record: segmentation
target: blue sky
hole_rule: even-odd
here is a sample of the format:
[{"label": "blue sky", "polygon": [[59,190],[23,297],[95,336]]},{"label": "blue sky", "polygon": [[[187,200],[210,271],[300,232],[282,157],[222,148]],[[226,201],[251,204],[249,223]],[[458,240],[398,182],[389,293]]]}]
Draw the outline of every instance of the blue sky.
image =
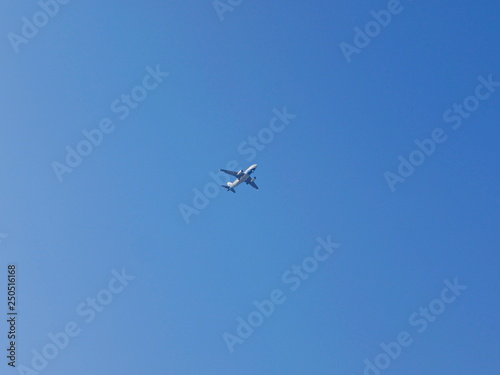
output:
[{"label": "blue sky", "polygon": [[[444,5],[432,1],[236,1],[220,18],[211,1],[113,1],[104,3],[92,0],[62,4],[27,43],[12,45],[12,32],[23,38],[23,17],[31,23],[41,6],[35,2],[4,2],[1,6],[1,274],[6,274],[8,264],[17,264],[16,370],[8,366],[5,357],[2,371],[13,374],[466,374],[499,372],[498,230],[500,59],[498,50],[500,5],[495,1],[463,1]],[[211,189],[215,184],[209,174],[235,161],[243,170],[254,162],[259,190],[239,186],[236,194]],[[273,291],[282,292],[277,303],[248,338],[237,337],[240,318],[247,323],[255,302],[272,299]],[[241,152],[241,143],[268,133],[276,113],[285,111],[292,117],[253,156]],[[397,9],[385,27],[379,27],[366,47],[355,45],[357,28],[365,33],[373,12]],[[39,369],[32,367],[36,353],[52,354],[50,337],[74,322],[79,329]],[[67,148],[89,150],[84,133],[109,120],[95,144],[73,167],[67,166]],[[316,264],[296,289],[290,281],[295,266]],[[405,346],[391,359],[381,346],[408,334]],[[357,49],[348,62],[339,45],[346,43]],[[318,237],[341,246],[318,248]],[[2,348],[8,347],[6,322],[2,324]],[[223,339],[226,332],[241,341],[229,346]],[[127,105],[130,112],[120,118],[116,105]],[[212,195],[193,203],[198,190]],[[443,116],[460,116],[461,127]],[[6,276],[0,284],[6,305]],[[65,171],[59,178],[54,170],[54,162]],[[427,155],[414,142],[427,142]],[[423,318],[422,308],[430,308],[431,318]],[[91,308],[92,298],[107,302]]]}]

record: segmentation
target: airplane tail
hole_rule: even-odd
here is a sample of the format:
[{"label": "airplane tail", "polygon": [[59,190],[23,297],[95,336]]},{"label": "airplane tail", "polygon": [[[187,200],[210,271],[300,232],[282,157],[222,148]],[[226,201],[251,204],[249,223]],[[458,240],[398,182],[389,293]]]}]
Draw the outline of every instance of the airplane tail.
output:
[{"label": "airplane tail", "polygon": [[232,191],[233,193],[237,193],[236,192],[233,188],[226,185],[222,185],[220,186],[227,189],[227,191]]}]

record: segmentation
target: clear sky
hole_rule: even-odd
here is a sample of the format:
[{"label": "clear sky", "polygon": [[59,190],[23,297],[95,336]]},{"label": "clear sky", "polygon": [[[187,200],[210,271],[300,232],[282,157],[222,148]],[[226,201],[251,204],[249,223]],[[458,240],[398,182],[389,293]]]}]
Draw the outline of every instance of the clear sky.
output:
[{"label": "clear sky", "polygon": [[[71,1],[64,3],[7,0],[0,5],[1,34],[0,143],[1,168],[0,279],[2,373],[11,374],[318,374],[492,374],[500,372],[498,265],[500,93],[500,2],[492,0],[439,3],[430,0],[352,1],[219,1],[216,9],[211,1]],[[242,184],[234,194],[222,190],[211,176],[221,168],[245,169],[256,162],[258,191]],[[16,264],[16,311],[15,368],[8,366],[7,267]]]}]

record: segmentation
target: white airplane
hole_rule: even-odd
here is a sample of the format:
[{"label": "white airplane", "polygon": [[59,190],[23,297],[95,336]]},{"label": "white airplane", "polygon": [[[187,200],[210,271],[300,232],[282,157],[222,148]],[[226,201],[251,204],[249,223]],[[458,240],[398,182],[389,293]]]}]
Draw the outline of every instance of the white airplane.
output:
[{"label": "white airplane", "polygon": [[237,172],[229,171],[224,169],[220,169],[220,171],[224,172],[232,176],[236,177],[236,179],[233,183],[229,182],[225,185],[221,185],[222,187],[227,189],[227,191],[232,191],[234,194],[235,192],[234,188],[244,182],[248,185],[251,185],[254,189],[259,189],[255,182],[256,177],[251,178],[251,174],[256,170],[258,165],[254,164],[249,167],[246,171],[241,170]]}]

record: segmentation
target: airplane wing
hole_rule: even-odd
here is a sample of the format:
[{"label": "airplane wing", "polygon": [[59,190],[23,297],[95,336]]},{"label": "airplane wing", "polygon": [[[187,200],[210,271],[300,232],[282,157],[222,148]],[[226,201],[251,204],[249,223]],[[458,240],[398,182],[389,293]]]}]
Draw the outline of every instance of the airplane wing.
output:
[{"label": "airplane wing", "polygon": [[223,169],[218,170],[221,171],[232,176],[237,177],[238,177],[238,172],[235,172]]},{"label": "airplane wing", "polygon": [[252,186],[254,188],[258,190],[259,189],[257,185],[256,186],[255,182],[252,181],[252,182],[247,183]]}]

